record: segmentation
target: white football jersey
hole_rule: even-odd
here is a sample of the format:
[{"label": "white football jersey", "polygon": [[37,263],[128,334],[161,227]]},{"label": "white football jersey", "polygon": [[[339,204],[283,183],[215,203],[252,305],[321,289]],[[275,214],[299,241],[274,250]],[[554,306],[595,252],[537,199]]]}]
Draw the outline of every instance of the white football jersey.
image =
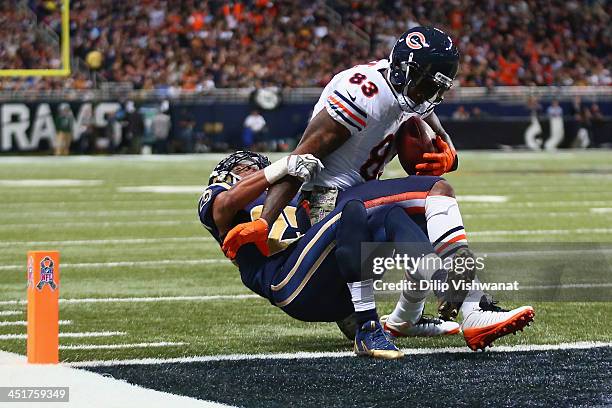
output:
[{"label": "white football jersey", "polygon": [[351,137],[340,147],[322,160],[325,167],[313,180],[303,186],[303,190],[312,190],[313,186],[337,187],[342,190],[369,180],[376,179],[381,175],[385,165],[396,155],[394,140],[395,134],[403,122],[417,113],[404,112],[400,107],[397,93],[388,82],[384,73],[389,67],[389,60],[380,60],[348,69],[334,76],[324,89],[314,109],[311,120],[324,108],[332,118],[346,127],[351,133]]}]

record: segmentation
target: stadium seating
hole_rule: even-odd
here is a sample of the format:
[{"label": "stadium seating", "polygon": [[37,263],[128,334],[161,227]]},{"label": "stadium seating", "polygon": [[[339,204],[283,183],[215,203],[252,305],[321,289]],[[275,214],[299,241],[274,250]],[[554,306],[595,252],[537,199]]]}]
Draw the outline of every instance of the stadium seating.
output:
[{"label": "stadium seating", "polygon": [[[324,85],[334,73],[354,64],[386,57],[393,41],[400,33],[417,24],[432,24],[448,31],[459,44],[463,59],[458,80],[462,86],[531,85],[612,85],[610,70],[611,41],[609,17],[612,3],[599,1],[479,1],[480,5],[467,7],[466,0],[393,2],[383,1],[316,1],[305,3],[297,0],[207,1],[185,0],[126,0],[119,2],[102,2],[95,0],[72,0],[71,5],[71,36],[73,56],[84,61],[91,50],[99,50],[104,58],[99,76],[103,81],[132,83],[136,89],[159,89],[172,88],[201,91],[212,88],[277,86],[286,87],[318,87]],[[67,87],[81,89],[93,86],[93,82],[78,77],[67,82],[46,79],[2,80],[2,89],[52,89]],[[36,48],[32,43],[31,50],[20,50],[17,54],[35,54],[25,60],[6,57],[6,46],[2,50],[2,66],[32,67],[37,60],[40,68],[56,62],[49,47]],[[59,33],[59,1],[29,1],[39,20]],[[22,48],[23,39],[32,34],[25,30],[16,30],[23,34],[4,37],[14,40],[13,48]],[[2,19],[16,20],[15,11],[2,7]]]}]

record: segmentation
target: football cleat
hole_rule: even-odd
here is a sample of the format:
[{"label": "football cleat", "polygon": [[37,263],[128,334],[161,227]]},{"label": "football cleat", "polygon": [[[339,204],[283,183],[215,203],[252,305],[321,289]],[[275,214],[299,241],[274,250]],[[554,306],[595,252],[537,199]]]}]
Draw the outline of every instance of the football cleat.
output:
[{"label": "football cleat", "polygon": [[354,343],[354,351],[357,356],[366,356],[383,359],[398,359],[403,357],[404,355],[393,343],[383,330],[380,322],[372,320],[364,323],[356,332]]},{"label": "football cleat", "polygon": [[496,306],[495,302],[491,301],[484,296],[480,302],[480,309],[475,310],[465,316],[461,326],[466,343],[469,348],[475,351],[479,349],[483,350],[490,345],[497,339],[520,330],[521,331],[533,321],[535,314],[534,309],[530,306],[523,306],[509,311]]},{"label": "football cleat", "polygon": [[381,324],[383,324],[385,332],[396,338],[401,337],[430,337],[456,334],[460,332],[460,326],[458,323],[450,321],[446,321],[430,316],[423,315],[414,325],[409,322],[397,323],[388,322],[388,315],[381,317]]}]

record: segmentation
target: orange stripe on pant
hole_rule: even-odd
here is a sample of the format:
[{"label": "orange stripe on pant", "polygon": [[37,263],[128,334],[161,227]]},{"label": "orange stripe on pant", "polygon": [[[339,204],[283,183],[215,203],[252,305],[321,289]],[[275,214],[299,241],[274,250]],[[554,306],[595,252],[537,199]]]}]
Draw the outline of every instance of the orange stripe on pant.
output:
[{"label": "orange stripe on pant", "polygon": [[[384,205],[391,204],[403,201],[418,199],[425,199],[428,195],[428,191],[423,192],[407,192],[389,196],[380,197],[375,199],[369,200],[364,202],[366,208],[369,208]],[[423,207],[417,207],[420,208],[425,208]]]}]

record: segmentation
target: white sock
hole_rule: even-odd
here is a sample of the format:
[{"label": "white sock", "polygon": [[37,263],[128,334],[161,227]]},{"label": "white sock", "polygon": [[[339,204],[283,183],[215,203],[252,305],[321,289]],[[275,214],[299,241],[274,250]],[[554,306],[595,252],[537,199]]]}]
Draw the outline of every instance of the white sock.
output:
[{"label": "white sock", "polygon": [[[480,309],[479,303],[481,299],[485,292],[478,290],[470,290],[467,295],[460,308],[462,316],[464,320],[472,311]],[[472,282],[480,282],[476,276]]]},{"label": "white sock", "polygon": [[[467,247],[468,243],[460,211],[456,199],[448,196],[427,196],[425,206],[427,225],[429,238],[434,248],[441,258],[451,257],[457,250],[463,247]],[[481,297],[485,294],[481,291],[473,291],[469,291],[460,309],[464,318],[473,311],[479,309],[479,304]],[[473,280],[478,283],[478,277]]]},{"label": "white sock", "polygon": [[428,236],[436,252],[442,259],[453,255],[459,248],[467,246],[467,239],[460,211],[456,199],[452,197],[444,196],[428,196],[425,201],[425,213],[427,224]]},{"label": "white sock", "polygon": [[354,307],[355,312],[367,311],[368,310],[375,309],[374,291],[373,284],[373,279],[368,279],[368,280],[346,283],[350,291],[352,300]]},{"label": "white sock", "polygon": [[421,300],[407,300],[403,292],[402,292],[393,312],[391,314],[388,319],[389,322],[399,324],[407,322],[414,324],[419,320],[423,312],[425,304],[427,292],[425,292],[425,297]]},{"label": "white sock", "polygon": [[406,272],[404,276],[407,281],[415,285],[413,290],[404,289],[402,292],[394,310],[389,317],[388,320],[393,323],[400,323],[409,322],[413,324],[419,320],[423,312],[426,298],[433,291],[419,289],[419,282],[424,281],[430,282],[433,281],[446,281],[446,271],[438,269],[441,263],[437,255],[432,253],[423,258],[421,263],[413,274]]}]

